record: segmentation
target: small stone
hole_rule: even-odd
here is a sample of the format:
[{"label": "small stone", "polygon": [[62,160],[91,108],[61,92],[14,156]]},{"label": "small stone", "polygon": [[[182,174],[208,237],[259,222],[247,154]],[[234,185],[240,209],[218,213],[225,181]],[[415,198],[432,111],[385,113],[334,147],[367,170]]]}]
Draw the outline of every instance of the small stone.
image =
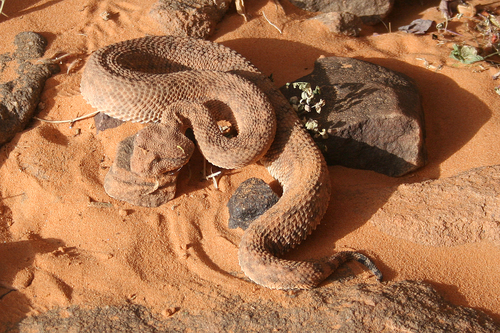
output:
[{"label": "small stone", "polygon": [[118,212],[120,216],[124,217],[129,215],[129,211],[125,209],[120,209]]},{"label": "small stone", "polygon": [[96,133],[117,127],[124,123],[125,122],[107,115],[102,112],[99,112],[98,114],[94,116],[94,120],[96,131]]},{"label": "small stone", "polygon": [[272,190],[267,183],[260,179],[256,178],[251,178],[240,184],[240,185],[230,199],[227,205],[230,217],[229,220],[229,228],[234,229],[239,227],[245,231],[251,223],[253,221],[275,204],[280,199]]},{"label": "small stone", "polygon": [[108,21],[110,17],[110,13],[107,11],[105,11],[101,13],[100,16],[104,21]]},{"label": "small stone", "polygon": [[171,308],[167,308],[161,311],[161,314],[166,318],[170,317],[171,316],[180,310],[180,308],[176,307],[169,307]]}]

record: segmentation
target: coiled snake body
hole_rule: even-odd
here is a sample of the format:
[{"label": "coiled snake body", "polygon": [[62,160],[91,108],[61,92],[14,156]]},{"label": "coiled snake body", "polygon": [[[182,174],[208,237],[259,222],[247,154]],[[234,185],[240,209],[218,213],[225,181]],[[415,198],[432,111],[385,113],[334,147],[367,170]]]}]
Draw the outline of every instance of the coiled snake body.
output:
[{"label": "coiled snake body", "polygon": [[[114,44],[98,50],[90,57],[85,69],[81,84],[82,95],[95,108],[117,119],[144,122],[160,122],[180,131],[192,127],[201,151],[210,162],[224,168],[239,168],[259,159],[284,189],[280,200],[250,225],[242,237],[238,253],[241,269],[254,282],[272,289],[307,289],[315,287],[345,261],[354,260],[360,261],[381,278],[381,273],[367,257],[356,252],[344,251],[320,260],[302,261],[284,260],[281,256],[304,240],[317,226],[325,213],[329,202],[331,189],[327,166],[321,153],[287,101],[275,86],[248,61],[231,49],[212,42],[189,38],[168,36],[160,37],[150,36]],[[219,132],[216,122],[222,118],[229,118],[239,134],[233,138],[227,138]]]}]

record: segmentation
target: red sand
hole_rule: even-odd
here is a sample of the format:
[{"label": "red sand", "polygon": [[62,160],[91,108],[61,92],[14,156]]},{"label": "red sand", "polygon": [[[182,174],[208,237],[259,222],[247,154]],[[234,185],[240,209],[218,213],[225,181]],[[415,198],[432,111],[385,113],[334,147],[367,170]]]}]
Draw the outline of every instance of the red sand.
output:
[{"label": "red sand", "polygon": [[[26,130],[0,149],[0,281],[3,286],[14,286],[19,292],[7,294],[0,302],[0,322],[11,321],[58,306],[79,305],[92,306],[135,302],[167,314],[170,308],[210,308],[212,298],[222,293],[286,302],[283,292],[268,290],[243,280],[237,258],[237,250],[242,231],[227,229],[228,212],[225,205],[239,183],[250,177],[260,177],[269,182],[274,182],[263,166],[254,165],[238,170],[224,171],[217,190],[210,181],[200,181],[203,162],[199,152],[181,172],[177,198],[161,207],[153,209],[136,207],[107,197],[102,185],[104,176],[112,163],[116,144],[139,129],[143,125],[129,124],[96,135],[92,118],[73,124],[56,125],[33,121]],[[253,18],[247,23],[231,10],[219,25],[213,40],[227,45],[245,56],[266,74],[273,74],[277,87],[311,72],[316,57],[334,55],[362,59],[402,72],[415,79],[421,92],[426,121],[429,165],[409,176],[393,179],[373,172],[330,167],[334,195],[324,221],[313,235],[289,256],[296,258],[320,257],[345,247],[360,250],[374,258],[388,280],[426,280],[453,303],[481,309],[500,320],[500,249],[486,242],[447,248],[428,247],[393,238],[377,231],[368,221],[380,206],[380,199],[367,195],[371,189],[428,178],[446,177],[471,168],[500,163],[500,133],[499,96],[494,92],[493,69],[475,73],[476,66],[464,66],[449,58],[451,44],[439,46],[431,35],[415,36],[399,32],[389,33],[382,27],[366,28],[358,39],[332,35],[318,22],[304,21],[309,15],[282,1],[283,10],[272,1],[247,1],[247,9]],[[103,1],[7,1],[4,10],[10,18],[0,17],[1,53],[14,51],[12,41],[18,32],[29,30],[41,33],[49,40],[47,57],[63,53],[75,54],[61,62],[62,72],[48,80],[42,97],[45,107],[37,116],[48,119],[70,119],[94,111],[79,94],[80,70],[66,74],[69,64],[76,59],[84,60],[94,50],[114,42],[162,32],[147,14],[155,0]],[[433,1],[425,7],[416,4],[397,7],[389,19],[393,30],[420,17],[441,20],[435,8],[440,1]],[[262,11],[283,31],[282,35],[263,19]],[[444,67],[438,72],[424,68],[424,57],[430,64]],[[112,18],[106,22],[98,15],[104,11],[111,12]],[[359,269],[361,280],[371,276]]]}]

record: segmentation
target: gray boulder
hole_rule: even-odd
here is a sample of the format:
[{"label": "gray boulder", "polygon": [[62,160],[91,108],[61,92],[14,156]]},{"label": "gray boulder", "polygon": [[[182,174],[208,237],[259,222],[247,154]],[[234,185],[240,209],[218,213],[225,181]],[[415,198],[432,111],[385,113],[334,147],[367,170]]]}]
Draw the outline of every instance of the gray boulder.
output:
[{"label": "gray boulder", "polygon": [[394,0],[351,0],[347,1],[341,0],[290,0],[291,3],[300,8],[312,12],[321,12],[325,13],[332,12],[348,12],[361,18],[365,24],[369,24],[370,25],[380,23],[380,21],[388,15],[392,8]]},{"label": "gray boulder", "polygon": [[58,65],[47,62],[47,63],[31,61],[43,56],[47,42],[45,38],[39,34],[32,32],[22,32],[16,35],[14,42],[17,48],[13,54],[6,53],[0,55],[0,74],[9,66],[11,62],[17,61],[16,73],[18,77],[10,81],[0,83],[0,145],[9,141],[14,137],[16,133],[24,129],[36,111],[45,82],[48,78],[59,71]]},{"label": "gray boulder", "polygon": [[[355,59],[339,57],[329,57],[316,60],[313,73],[296,80],[310,83],[313,88],[319,85],[321,92],[318,97],[326,101],[319,114],[314,111],[305,114],[308,118],[317,121],[319,128],[325,130],[328,137],[318,136],[314,139],[323,150],[328,165],[340,165],[352,168],[371,170],[391,176],[401,176],[423,166],[426,161],[426,151],[424,143],[424,118],[418,90],[412,80],[405,75],[371,63]],[[282,87],[281,90],[286,97],[301,96],[299,89]]]},{"label": "gray boulder", "polygon": [[166,34],[176,36],[184,36],[200,38],[207,38],[215,32],[215,26],[222,18],[228,9],[231,2],[230,0],[215,1],[207,0],[159,0],[152,8],[149,15],[158,22]]}]

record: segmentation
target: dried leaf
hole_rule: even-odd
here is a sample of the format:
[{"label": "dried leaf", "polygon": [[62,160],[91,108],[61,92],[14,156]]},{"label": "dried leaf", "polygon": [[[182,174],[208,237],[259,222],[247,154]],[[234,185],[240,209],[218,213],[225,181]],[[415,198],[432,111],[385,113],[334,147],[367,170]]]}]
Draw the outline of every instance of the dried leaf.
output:
[{"label": "dried leaf", "polygon": [[404,26],[398,28],[398,30],[403,31],[408,33],[419,34],[424,34],[431,28],[434,21],[430,20],[417,19],[413,21],[412,20],[411,24]]},{"label": "dried leaf", "polygon": [[452,11],[450,5],[451,0],[441,0],[441,1],[438,7],[439,10],[443,15],[446,19],[450,19],[450,18],[452,15]]}]

